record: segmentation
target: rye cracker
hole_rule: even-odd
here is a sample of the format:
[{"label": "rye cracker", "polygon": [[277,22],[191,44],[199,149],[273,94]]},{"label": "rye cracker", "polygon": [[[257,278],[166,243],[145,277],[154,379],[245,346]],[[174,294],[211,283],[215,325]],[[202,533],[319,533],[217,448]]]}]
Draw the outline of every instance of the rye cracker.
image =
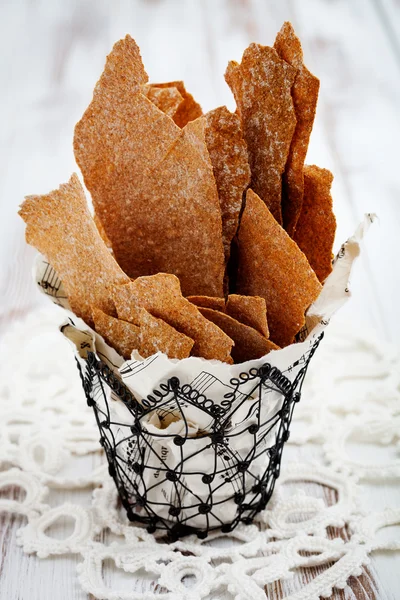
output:
[{"label": "rye cracker", "polygon": [[[184,296],[195,295],[222,296],[225,265],[222,240],[222,223],[218,195],[213,174],[202,131],[204,125],[200,122],[182,129],[179,137],[159,164],[148,173],[147,183],[134,203],[133,217],[135,224],[135,234],[128,241],[135,261],[130,263],[128,274],[132,277],[162,273],[170,273],[178,275]],[[126,271],[125,262],[120,264]],[[197,128],[194,136],[193,127]],[[202,144],[200,150],[197,144]]]},{"label": "rye cracker", "polygon": [[[140,92],[146,79],[135,62],[128,60],[124,53],[133,52],[131,45],[135,43],[131,39],[128,46],[117,44],[109,55],[103,75],[96,87],[92,102],[75,129],[74,147],[77,161],[82,170],[86,184],[92,195],[94,206],[110,240],[115,257],[125,272],[131,277],[162,272],[173,272],[180,277],[185,294],[222,295],[223,267],[222,226],[217,192],[211,165],[198,151],[189,136]],[[132,73],[121,70],[121,65],[128,70],[132,62],[136,70]],[[194,273],[193,264],[200,264],[200,269]]]},{"label": "rye cracker", "polygon": [[56,271],[63,282],[72,309],[78,317],[82,317],[87,323],[92,324],[92,306],[96,307],[111,315],[113,311],[112,289],[114,285],[128,283],[129,279],[119,266],[105,245],[89,212],[83,188],[76,174],[73,174],[68,183],[61,185],[59,189],[42,196],[27,196],[21,207],[19,213],[27,225],[26,232],[26,241],[35,247],[45,256]]},{"label": "rye cracker", "polygon": [[205,135],[207,147],[210,157],[218,192],[222,218],[223,243],[226,263],[228,262],[230,255],[231,242],[237,231],[244,193],[250,182],[250,169],[248,161],[247,147],[243,137],[239,117],[223,106],[209,112],[205,115],[206,123]]},{"label": "rye cracker", "polygon": [[296,74],[296,69],[280,58],[273,48],[253,43],[244,52],[241,64],[229,62],[225,78],[234,95],[241,120],[244,137],[247,144],[251,176],[251,187],[265,203],[277,221],[282,224],[281,202],[282,176],[284,172],[296,123],[295,113],[291,94],[291,90]]},{"label": "rye cracker", "polygon": [[201,156],[206,163],[212,168],[211,160],[206,143],[206,121],[204,116],[203,116],[189,122],[182,130],[182,135],[185,135],[187,139],[195,148]]},{"label": "rye cracker", "polygon": [[331,188],[333,176],[330,171],[314,165],[310,166],[306,165],[304,169],[304,197],[302,209],[293,238],[299,247],[303,251],[321,283],[325,280],[332,270],[332,249],[334,241],[336,228],[336,221],[332,206]]},{"label": "rye cracker", "polygon": [[301,210],[303,200],[304,186],[303,168],[316,111],[319,89],[319,81],[307,68],[303,62],[303,53],[301,43],[290,22],[285,22],[276,38],[274,47],[280,57],[295,68],[297,72],[292,89],[292,96],[296,118],[296,125],[293,136],[283,178],[282,210],[283,226],[292,238]]},{"label": "rye cracker", "polygon": [[269,332],[267,320],[267,315],[266,302],[264,298],[256,296],[246,296],[235,294],[228,295],[226,306],[226,313],[238,321],[255,329],[268,339],[269,337]]},{"label": "rye cracker", "polygon": [[113,317],[106,314],[93,306],[92,312],[92,316],[96,332],[102,336],[107,343],[111,346],[122,356],[126,359],[129,359],[133,350],[139,349],[140,340],[139,333],[139,327],[125,321]]},{"label": "rye cracker", "polygon": [[140,338],[139,351],[142,357],[146,358],[154,354],[159,351],[167,355],[169,358],[182,359],[189,357],[194,344],[193,340],[187,336],[179,332],[173,327],[160,318],[156,318],[144,309],[141,309],[139,316],[140,334]]},{"label": "rye cracker", "polygon": [[305,322],[304,312],[318,296],[321,286],[306,257],[286,232],[276,221],[264,203],[252,190],[247,190],[246,205],[244,210],[238,235],[239,264],[237,282],[237,293],[252,296],[261,296],[266,300],[270,337],[281,348],[293,342],[294,338]]},{"label": "rye cracker", "polygon": [[171,118],[173,118],[179,106],[183,100],[181,95],[176,87],[170,87],[162,88],[151,85],[147,85],[142,87],[142,93],[164,113]]},{"label": "rye cracker", "polygon": [[180,127],[183,128],[188,123],[200,117],[203,113],[200,105],[195,101],[193,97],[186,89],[183,81],[174,81],[158,84],[160,83],[150,84],[155,87],[160,88],[176,88],[183,99],[173,117],[174,122]]},{"label": "rye cracker", "polygon": [[265,355],[272,350],[279,349],[276,345],[254,329],[238,321],[229,315],[207,308],[199,308],[202,315],[215,324],[227,334],[234,342],[234,346],[232,349],[232,357],[235,363],[239,363],[263,357]]},{"label": "rye cracker", "polygon": [[134,271],[135,258],[131,243],[136,233],[135,202],[145,181],[148,170],[160,162],[181,132],[177,125],[140,92],[147,80],[138,49],[134,41],[128,36],[115,45],[107,59],[104,71],[95,88],[92,101],[75,128],[74,141],[75,157],[84,177],[85,183],[92,196],[94,208],[107,234],[118,262],[127,273]]},{"label": "rye cracker", "polygon": [[190,302],[198,307],[208,308],[224,312],[225,310],[225,302],[224,298],[220,298],[205,296],[188,296],[187,298]]},{"label": "rye cracker", "polygon": [[230,352],[233,345],[232,340],[215,325],[203,317],[196,306],[182,296],[178,278],[173,275],[162,273],[146,277],[140,277],[126,285],[115,287],[113,297],[119,318],[138,324],[140,323],[140,309],[144,308],[155,317],[162,319],[177,330],[195,341],[191,354],[209,359],[217,359],[224,362],[230,362]]}]

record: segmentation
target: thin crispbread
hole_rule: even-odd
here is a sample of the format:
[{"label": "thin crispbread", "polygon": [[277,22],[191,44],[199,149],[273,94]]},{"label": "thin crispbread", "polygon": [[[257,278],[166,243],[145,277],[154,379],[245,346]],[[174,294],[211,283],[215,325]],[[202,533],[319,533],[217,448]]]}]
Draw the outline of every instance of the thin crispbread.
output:
[{"label": "thin crispbread", "polygon": [[159,351],[174,359],[183,359],[189,357],[194,344],[193,340],[187,336],[181,333],[162,319],[155,317],[146,310],[141,308],[139,315],[140,334],[139,353],[145,358],[154,354]]},{"label": "thin crispbread", "polygon": [[188,123],[200,117],[203,113],[200,105],[195,100],[193,97],[186,89],[183,81],[174,81],[170,82],[150,84],[155,87],[160,88],[168,88],[173,87],[177,89],[183,99],[173,117],[174,122],[180,127],[183,128]]},{"label": "thin crispbread", "polygon": [[305,165],[304,170],[304,198],[301,212],[293,238],[299,247],[303,251],[321,283],[323,283],[332,270],[332,250],[335,237],[336,221],[332,206],[331,187],[334,175],[328,170],[312,165]]},{"label": "thin crispbread", "polygon": [[46,195],[27,196],[18,213],[27,224],[26,233],[26,241],[37,248],[47,259],[61,278],[72,310],[90,324],[92,323],[92,307],[94,306],[109,314],[113,313],[114,307],[111,288],[115,284],[124,284],[130,281],[110,253],[101,237],[92,217],[89,212],[83,188],[76,174],[73,174],[68,183],[62,184],[58,190],[53,191]]},{"label": "thin crispbread", "polygon": [[229,62],[225,78],[234,95],[241,120],[244,137],[247,144],[251,176],[251,187],[265,203],[277,221],[282,224],[281,203],[282,180],[296,123],[295,113],[291,94],[291,90],[296,74],[296,69],[280,58],[273,48],[253,43],[244,51],[241,64]]},{"label": "thin crispbread", "polygon": [[163,88],[148,84],[142,87],[142,93],[164,113],[171,118],[173,118],[179,106],[183,100],[183,98],[176,87],[167,87]]},{"label": "thin crispbread", "polygon": [[[222,240],[222,222],[217,191],[211,165],[204,140],[201,142],[202,122],[194,124],[188,123],[188,130],[182,129],[179,137],[159,164],[148,173],[147,182],[135,204],[135,235],[129,241],[135,261],[128,273],[132,277],[155,274],[161,272],[178,275],[184,296],[195,295],[222,296],[225,265]],[[202,144],[202,150],[198,148],[198,144]]]},{"label": "thin crispbread", "polygon": [[246,204],[241,221],[238,238],[239,263],[237,281],[237,290],[241,295],[260,296],[266,300],[270,338],[281,347],[290,344],[305,322],[304,312],[319,295],[321,286],[306,257],[286,232],[276,221],[264,203],[251,189],[247,191]]},{"label": "thin crispbread", "polygon": [[293,136],[283,178],[282,210],[283,226],[292,238],[302,207],[304,191],[304,183],[303,168],[316,111],[319,89],[319,81],[307,68],[303,62],[303,53],[301,43],[290,22],[285,22],[275,40],[274,47],[280,57],[295,68],[297,72],[292,89],[292,96],[296,118],[296,125]]},{"label": "thin crispbread", "polygon": [[146,277],[140,277],[126,285],[120,286],[115,286],[113,297],[119,318],[138,324],[140,323],[140,310],[144,308],[155,317],[162,319],[177,330],[194,340],[192,355],[226,362],[230,362],[230,352],[233,345],[233,341],[217,327],[202,316],[197,307],[182,296],[178,278],[173,275],[162,273]]},{"label": "thin crispbread", "polygon": [[[130,277],[165,272],[175,273],[180,278],[185,295],[192,294],[220,295],[222,291],[224,268],[222,240],[222,224],[217,191],[209,158],[205,159],[192,138],[140,92],[147,80],[135,42],[128,37],[115,45],[107,60],[105,69],[97,85],[90,105],[75,129],[74,148],[77,161],[82,170],[86,185],[92,195],[94,207],[110,240],[116,260]],[[199,272],[194,272],[193,262],[200,265]]]},{"label": "thin crispbread", "polygon": [[226,313],[240,322],[253,328],[260,332],[264,337],[269,338],[269,332],[267,320],[267,315],[266,302],[264,298],[256,296],[247,296],[235,294],[232,294],[228,296],[226,304]]},{"label": "thin crispbread", "polygon": [[139,327],[108,315],[99,309],[92,307],[92,316],[96,332],[103,337],[106,342],[111,346],[122,356],[126,359],[129,359],[133,350],[138,350],[140,342],[139,331]]},{"label": "thin crispbread", "polygon": [[253,328],[238,321],[227,314],[212,309],[204,308],[199,308],[201,314],[221,329],[234,341],[234,346],[232,349],[232,357],[235,363],[240,363],[255,359],[260,358],[267,354],[272,350],[278,350],[278,346],[257,331]]},{"label": "thin crispbread", "polygon": [[225,302],[224,298],[211,297],[207,296],[188,296],[187,298],[190,302],[198,307],[209,308],[220,311],[225,312]]},{"label": "thin crispbread", "polygon": [[207,147],[210,157],[218,192],[222,218],[222,231],[225,256],[225,263],[230,259],[231,243],[237,231],[242,204],[243,195],[249,184],[251,175],[248,160],[247,147],[244,140],[238,115],[230,112],[224,105],[205,114],[206,123],[205,136]]}]

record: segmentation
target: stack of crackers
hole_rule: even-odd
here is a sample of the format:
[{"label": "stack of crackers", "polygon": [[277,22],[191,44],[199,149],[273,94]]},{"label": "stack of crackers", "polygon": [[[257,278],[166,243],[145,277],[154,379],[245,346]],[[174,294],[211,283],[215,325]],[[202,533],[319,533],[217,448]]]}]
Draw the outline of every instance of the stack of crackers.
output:
[{"label": "stack of crackers", "polygon": [[129,36],[115,44],[94,91],[92,102],[75,128],[74,145],[75,156],[92,199],[94,215],[89,211],[82,185],[75,174],[57,190],[42,196],[27,196],[19,212],[27,224],[26,240],[44,254],[62,279],[72,310],[97,332],[126,359],[136,349],[143,358],[160,351],[172,358],[200,357],[238,363],[257,358],[294,342],[305,321],[305,312],[320,293],[322,283],[331,271],[332,249],[336,225],[330,192],[332,176],[328,170],[304,164],[317,104],[319,81],[304,65],[301,45],[290,23],[284,24],[272,47],[252,43],[244,52],[241,63],[229,62],[225,77],[237,103],[235,114],[223,106],[205,114],[181,81],[150,85],[136,42]]}]

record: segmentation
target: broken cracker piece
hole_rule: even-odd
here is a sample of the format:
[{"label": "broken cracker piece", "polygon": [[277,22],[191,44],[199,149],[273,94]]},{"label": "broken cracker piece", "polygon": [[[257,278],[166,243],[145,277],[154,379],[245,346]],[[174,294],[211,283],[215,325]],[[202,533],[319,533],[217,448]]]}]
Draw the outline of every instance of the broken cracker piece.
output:
[{"label": "broken cracker piece", "polygon": [[206,124],[205,134],[207,147],[210,157],[218,192],[222,218],[223,240],[226,264],[230,256],[231,242],[237,231],[244,193],[250,182],[250,169],[248,161],[247,147],[244,141],[239,117],[235,114],[230,112],[226,107],[222,106],[205,114]]},{"label": "broken cracker piece", "polygon": [[188,93],[184,85],[183,81],[173,81],[172,82],[150,84],[153,86],[159,88],[176,88],[183,99],[173,117],[174,122],[180,127],[183,128],[188,123],[203,115],[201,107],[194,99],[192,95]]},{"label": "broken cracker piece", "polygon": [[193,340],[187,336],[179,332],[173,327],[160,318],[156,318],[144,309],[141,309],[139,316],[140,332],[140,342],[139,351],[142,357],[146,358],[154,354],[159,351],[167,355],[169,358],[182,359],[189,357],[194,344]]},{"label": "broken cracker piece", "polygon": [[[217,192],[209,156],[200,152],[188,135],[140,92],[146,79],[129,58],[134,43],[131,39],[127,47],[119,42],[108,57],[105,69],[96,87],[92,102],[75,128],[74,147],[76,159],[83,172],[85,183],[92,195],[94,207],[110,240],[116,260],[130,277],[165,272],[173,273],[180,277],[184,294],[222,295],[224,264],[222,241],[222,224]],[[194,273],[194,262],[202,267]],[[127,69],[127,73],[121,72],[121,65]]]},{"label": "broken cracker piece", "polygon": [[234,341],[234,346],[232,349],[232,357],[235,363],[240,363],[255,359],[260,358],[269,353],[270,351],[280,349],[276,345],[254,329],[238,321],[229,315],[207,308],[199,308],[201,314],[221,329]]},{"label": "broken cracker piece", "polygon": [[142,93],[164,113],[171,118],[173,118],[179,106],[182,102],[183,98],[176,87],[169,87],[161,88],[150,84],[143,86]]},{"label": "broken cracker piece", "polygon": [[303,251],[321,283],[325,280],[332,270],[332,249],[334,241],[336,228],[336,221],[332,206],[331,188],[333,176],[330,171],[313,165],[309,166],[305,165],[304,170],[304,197],[302,209],[293,238],[299,247]]},{"label": "broken cracker piece", "polygon": [[93,307],[92,314],[94,324],[96,332],[103,337],[106,342],[111,346],[122,356],[126,359],[130,359],[132,351],[139,348],[140,339],[139,334],[139,327],[108,315],[99,309]]},{"label": "broken cracker piece", "polygon": [[190,302],[198,307],[209,308],[220,311],[225,312],[225,302],[224,298],[211,297],[207,296],[188,296],[187,298]]},{"label": "broken cracker piece", "polygon": [[304,183],[303,168],[316,111],[319,89],[319,81],[307,68],[303,62],[303,53],[300,40],[296,35],[290,22],[285,22],[275,40],[274,47],[280,57],[295,68],[297,72],[292,89],[292,96],[296,118],[296,125],[293,135],[283,178],[282,210],[283,226],[291,237],[293,236],[302,206],[304,190]]},{"label": "broken cracker piece", "polygon": [[146,177],[147,171],[162,160],[170,147],[180,134],[180,130],[174,122],[141,93],[147,79],[137,46],[132,38],[128,37],[116,43],[108,57],[103,73],[95,88],[92,101],[75,128],[74,139],[75,157],[83,175],[86,186],[91,194],[95,210],[111,243],[116,258],[129,275],[131,262],[134,258],[130,243],[135,234],[136,228],[134,202]]},{"label": "broken cracker piece", "polygon": [[119,318],[126,320],[135,324],[140,324],[140,309],[144,308],[155,317],[162,319],[177,330],[195,341],[191,354],[209,359],[217,359],[224,362],[230,362],[230,352],[234,342],[216,326],[203,317],[196,306],[182,296],[179,280],[176,276],[159,272],[156,276],[140,277],[126,285],[120,286],[115,286],[113,297]]},{"label": "broken cracker piece", "polygon": [[281,203],[282,176],[284,172],[296,123],[295,113],[291,94],[291,90],[296,74],[296,69],[280,58],[273,48],[253,43],[244,51],[241,64],[229,62],[225,78],[234,95],[242,125],[244,138],[247,144],[251,176],[251,187],[265,203],[277,221],[282,224]]},{"label": "broken cracker piece", "polygon": [[246,296],[235,294],[228,295],[226,306],[226,313],[240,322],[253,328],[260,332],[264,337],[269,338],[269,332],[267,320],[267,315],[266,302],[264,298],[255,296]]},{"label": "broken cracker piece", "polygon": [[111,295],[111,288],[116,284],[129,283],[129,278],[120,268],[103,241],[88,209],[83,188],[76,174],[73,174],[68,183],[61,185],[58,190],[53,191],[46,195],[27,196],[20,209],[19,214],[27,224],[26,233],[26,241],[37,248],[47,259],[62,280],[72,309],[76,315],[83,318],[88,324],[92,324],[92,306],[97,307],[107,313],[112,313],[114,306]]},{"label": "broken cracker piece", "polygon": [[[162,161],[148,173],[147,182],[140,195],[132,204],[134,208],[135,234],[126,240],[134,260],[130,260],[128,271],[123,261],[121,265],[131,277],[160,273],[172,273],[179,277],[183,295],[195,295],[222,296],[225,265],[222,240],[222,222],[217,191],[211,164],[205,144],[202,122],[197,123],[185,127]],[[202,144],[202,149],[198,149],[198,144]]]},{"label": "broken cracker piece", "polygon": [[276,221],[264,203],[252,190],[247,190],[246,203],[238,235],[238,245],[239,263],[237,281],[237,291],[241,294],[252,296],[261,296],[266,300],[270,338],[282,348],[293,342],[295,336],[304,324],[305,320],[304,313],[320,293],[321,286],[306,257],[296,244]]}]

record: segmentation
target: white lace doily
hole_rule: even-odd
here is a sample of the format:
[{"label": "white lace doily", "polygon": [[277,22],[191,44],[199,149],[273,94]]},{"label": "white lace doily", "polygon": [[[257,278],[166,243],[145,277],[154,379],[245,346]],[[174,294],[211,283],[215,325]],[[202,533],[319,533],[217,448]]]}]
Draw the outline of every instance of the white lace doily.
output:
[{"label": "white lace doily", "polygon": [[[54,306],[43,311],[33,313],[22,323],[15,324],[3,339],[0,357],[0,489],[16,486],[26,491],[24,501],[0,498],[0,510],[23,515],[28,519],[18,533],[18,542],[26,553],[36,553],[39,558],[75,553],[83,556],[77,572],[82,589],[97,598],[111,600],[149,600],[155,598],[183,600],[229,597],[239,600],[265,600],[265,585],[294,576],[301,568],[318,565],[327,567],[304,587],[288,596],[285,600],[312,600],[331,595],[333,587],[344,588],[349,577],[360,573],[373,551],[380,549],[400,550],[400,541],[383,542],[378,534],[382,528],[400,523],[400,511],[378,506],[374,512],[363,510],[363,484],[366,480],[399,479],[400,460],[395,458],[385,464],[364,458],[375,453],[353,456],[349,449],[354,441],[398,452],[400,429],[400,354],[397,350],[347,326],[331,325],[309,369],[301,401],[295,411],[290,440],[284,452],[282,473],[268,508],[260,514],[256,525],[240,526],[230,534],[212,534],[205,540],[189,537],[169,545],[128,522],[118,505],[116,491],[103,462],[94,470],[82,468],[82,457],[100,452],[99,437],[91,409],[87,408],[71,348],[56,328],[64,316]],[[152,591],[125,591],[107,587],[102,576],[103,563],[108,560],[133,577],[151,577],[157,584]],[[85,489],[92,494],[91,505],[64,503],[48,506],[49,496],[59,490]],[[298,481],[314,482],[335,490],[337,502],[329,506],[321,499],[293,489]],[[318,459],[302,464],[291,460],[291,447],[313,442],[319,450]],[[66,516],[75,521],[74,532],[66,539],[60,540],[48,535],[50,526]],[[332,528],[346,528],[347,536],[332,538]]]}]

